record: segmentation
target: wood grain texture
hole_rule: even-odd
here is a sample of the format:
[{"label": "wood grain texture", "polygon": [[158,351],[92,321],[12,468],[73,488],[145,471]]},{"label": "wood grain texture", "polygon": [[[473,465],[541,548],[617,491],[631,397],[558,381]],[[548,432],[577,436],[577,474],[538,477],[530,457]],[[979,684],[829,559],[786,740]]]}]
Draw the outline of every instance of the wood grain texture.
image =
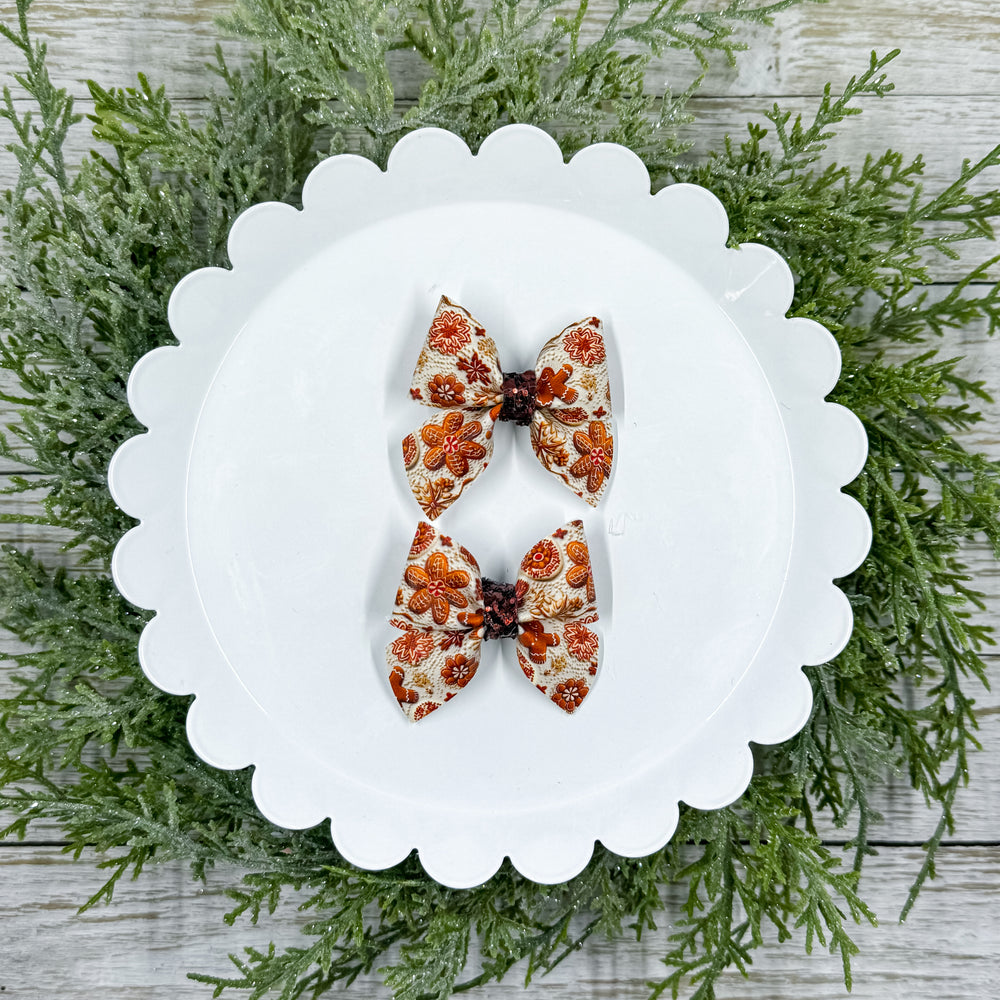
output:
[{"label": "wood grain texture", "polygon": [[[742,35],[751,47],[733,68],[717,57],[703,91],[708,96],[819,94],[828,80],[842,80],[865,69],[870,51],[900,48],[904,55],[892,73],[900,95],[995,95],[1000,93],[1000,8],[986,0],[832,0],[824,5],[809,4],[780,14],[774,28],[749,26]],[[78,96],[86,96],[85,79],[92,78],[104,85],[128,85],[143,71],[177,98],[200,97],[206,89],[205,63],[214,61],[214,49],[221,36],[213,21],[231,8],[230,0],[108,0],[103,3],[74,3],[67,0],[36,0],[31,17],[39,38],[49,43],[54,80]],[[698,72],[697,63],[685,54],[669,50],[653,66],[648,80],[652,89],[682,91]],[[584,41],[598,36],[615,0],[592,0],[581,36]],[[399,99],[416,97],[421,78],[407,55],[395,56],[400,72]],[[722,0],[695,0],[691,9],[721,9]],[[230,40],[224,48],[237,62],[243,48]],[[472,6],[482,8],[486,0],[472,0]]]},{"label": "wood grain texture", "polygon": [[[0,848],[0,926],[6,929],[0,977],[5,996],[29,1000],[101,997],[108,1000],[205,1000],[210,990],[185,978],[187,971],[231,975],[226,955],[245,946],[302,945],[298,930],[309,917],[286,904],[255,928],[243,922],[230,929],[221,920],[228,906],[222,890],[238,879],[234,871],[212,871],[205,886],[193,882],[185,867],[173,863],[153,869],[136,882],[120,885],[113,903],[76,916],[76,907],[98,889],[103,879],[88,863],[71,861],[52,847]],[[993,847],[950,847],[941,851],[938,880],[930,884],[905,926],[895,922],[921,858],[920,850],[900,847],[871,860],[864,889],[882,926],[857,928],[854,935],[862,950],[855,962],[854,1000],[990,1000],[997,986],[996,957],[1000,952],[1000,849]],[[645,934],[641,942],[592,940],[585,950],[524,990],[517,973],[470,995],[488,1000],[519,997],[538,1000],[635,1000],[649,996],[646,981],[664,975],[660,959],[672,927],[666,920],[657,931]],[[818,949],[806,957],[801,936],[779,946],[771,938],[755,957],[750,979],[727,973],[718,992],[718,1000],[840,1000],[845,996],[839,960]],[[375,975],[359,979],[344,995],[359,1000],[388,997],[388,992]]]},{"label": "wood grain texture", "polygon": [[[852,164],[887,146],[927,156],[927,186],[933,190],[950,181],[963,157],[977,157],[1000,140],[996,97],[1000,94],[1000,6],[983,0],[834,0],[785,12],[775,29],[752,29],[752,49],[734,69],[717,63],[693,107],[698,119],[688,132],[696,155],[716,146],[727,131],[736,135],[777,96],[792,110],[810,111],[828,79],[837,84],[866,67],[869,50],[904,49],[891,71],[897,91],[848,124],[829,155]],[[297,930],[306,917],[287,905],[262,928],[225,928],[222,889],[237,877],[231,872],[213,872],[204,888],[192,882],[182,865],[164,865],[119,888],[115,904],[77,917],[74,911],[103,881],[88,859],[74,864],[52,843],[0,844],[0,997],[126,1000],[179,1000],[208,997],[211,991],[183,978],[188,969],[228,974],[225,954],[248,944],[302,944]],[[859,931],[853,996],[865,1000],[984,1000],[998,995],[1000,942],[1000,696],[992,693],[978,700],[984,750],[970,765],[971,786],[959,804],[959,829],[940,854],[938,881],[930,884],[906,926],[894,922],[922,853],[906,844],[926,838],[934,821],[900,775],[892,778],[877,799],[887,821],[875,834],[888,845],[868,865],[862,890],[883,919],[881,928]],[[229,9],[230,0],[107,0],[103,3],[36,0],[32,21],[50,47],[50,67],[89,111],[85,77],[107,85],[128,85],[140,69],[166,85],[177,105],[197,117],[211,79],[205,72],[218,36],[211,19]],[[658,960],[669,926],[636,943],[597,941],[523,994],[516,977],[472,995],[488,998],[527,997],[580,1000],[645,998],[645,981],[663,974]],[[729,974],[719,991],[719,1000],[830,1000],[844,996],[839,960],[823,954],[804,955],[798,942],[767,946],[756,960],[750,981]],[[1000,347],[976,327],[948,336],[944,348],[966,356],[964,371],[1000,389]],[[0,524],[0,541],[32,548],[48,561],[58,561],[64,535],[31,525]],[[983,547],[972,547],[967,561],[977,585],[991,595],[989,617],[1000,611],[1000,566]],[[650,70],[650,87],[683,89],[695,71],[692,61],[669,52]],[[992,407],[989,420],[966,439],[968,445],[1000,457],[1000,409]],[[409,56],[398,56],[400,101],[415,99],[422,79]],[[361,999],[389,995],[375,976],[356,983],[347,995]],[[591,38],[613,0],[592,0],[585,31]],[[934,272],[939,281],[957,280],[964,266],[940,261]],[[81,125],[71,139],[71,157],[82,155],[90,139]],[[12,157],[0,152],[0,189],[12,178]],[[27,498],[0,498],[0,514],[24,509]],[[32,834],[39,841],[58,841],[58,830],[42,826]],[[980,244],[965,262],[983,260],[994,248]],[[0,42],[0,70],[12,67],[10,49]],[[1000,676],[1000,654],[989,660],[996,693]],[[0,663],[0,697],[5,692],[9,665]],[[226,42],[226,53],[239,62],[241,46]],[[831,842],[846,832],[827,829]],[[10,136],[0,122],[0,144]],[[0,425],[11,418],[0,406]]]}]

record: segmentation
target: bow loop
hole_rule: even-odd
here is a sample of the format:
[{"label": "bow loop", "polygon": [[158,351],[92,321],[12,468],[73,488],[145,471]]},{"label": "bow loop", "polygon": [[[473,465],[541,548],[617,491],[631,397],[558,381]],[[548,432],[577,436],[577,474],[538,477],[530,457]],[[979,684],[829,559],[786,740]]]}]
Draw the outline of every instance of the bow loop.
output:
[{"label": "bow loop", "polygon": [[600,502],[611,474],[613,459],[610,388],[601,320],[591,316],[568,326],[543,346],[533,371],[503,373],[494,341],[468,311],[442,296],[416,364],[410,390],[411,397],[427,405],[447,410],[443,417],[430,420],[403,440],[404,464],[410,488],[427,517],[433,520],[449,507],[488,465],[492,456],[494,423],[499,420],[529,427],[532,447],[542,466],[593,507]]},{"label": "bow loop", "polygon": [[416,530],[396,597],[396,611],[390,622],[404,633],[386,646],[391,690],[407,717],[416,722],[459,693],[478,671],[483,640],[514,638],[519,668],[538,690],[566,712],[572,713],[587,695],[598,666],[599,637],[585,626],[597,620],[596,597],[583,524],[574,520],[532,546],[523,559],[517,580],[512,584],[482,578],[477,561],[468,550],[423,521]]}]

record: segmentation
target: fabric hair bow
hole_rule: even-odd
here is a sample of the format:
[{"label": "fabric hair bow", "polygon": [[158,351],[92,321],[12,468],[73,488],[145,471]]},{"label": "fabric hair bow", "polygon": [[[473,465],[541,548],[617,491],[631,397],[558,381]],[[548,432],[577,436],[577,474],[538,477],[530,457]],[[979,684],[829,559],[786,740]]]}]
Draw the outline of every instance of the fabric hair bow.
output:
[{"label": "fabric hair bow", "polygon": [[595,507],[600,501],[612,470],[611,397],[600,319],[591,316],[569,326],[546,343],[538,355],[535,370],[504,374],[498,361],[496,345],[483,328],[465,309],[442,296],[414,370],[410,393],[415,400],[446,410],[443,416],[429,421],[402,441],[404,465],[411,490],[427,517],[432,520],[446,510],[489,463],[493,447],[493,426],[498,419],[530,427],[531,446],[543,467],[563,481],[573,492]]},{"label": "fabric hair bow", "polygon": [[591,561],[581,520],[571,521],[534,545],[522,560],[516,583],[506,584],[483,578],[473,554],[426,522],[418,524],[395,601],[397,610],[390,623],[404,633],[385,647],[392,690],[404,713],[412,722],[423,718],[459,693],[477,673],[483,640],[515,637],[517,661],[526,678],[544,695],[567,713],[573,713],[585,698],[598,667],[599,636],[586,626],[598,620]]}]

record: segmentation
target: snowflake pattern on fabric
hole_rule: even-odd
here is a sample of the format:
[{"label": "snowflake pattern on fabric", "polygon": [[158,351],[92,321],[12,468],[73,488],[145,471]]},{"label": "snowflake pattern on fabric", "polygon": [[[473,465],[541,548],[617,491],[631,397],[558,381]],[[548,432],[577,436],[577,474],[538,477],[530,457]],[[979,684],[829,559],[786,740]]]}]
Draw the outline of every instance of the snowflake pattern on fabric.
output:
[{"label": "snowflake pattern on fabric", "polygon": [[522,559],[516,583],[510,589],[487,580],[485,587],[477,561],[468,550],[423,521],[417,527],[397,593],[391,624],[403,633],[385,647],[390,686],[404,714],[412,721],[419,721],[461,692],[474,677],[479,667],[482,643],[496,627],[497,605],[489,605],[491,595],[508,589],[512,600],[511,615],[516,620],[507,633],[514,639],[518,666],[539,692],[568,714],[576,710],[588,694],[598,669],[600,637],[588,627],[598,620],[590,557],[582,522],[575,519],[535,544]]},{"label": "snowflake pattern on fabric", "polygon": [[[529,424],[532,448],[541,465],[591,506],[598,506],[607,487],[613,465],[614,443],[611,431],[611,397],[601,320],[591,316],[571,324],[545,344],[540,351],[534,371],[505,376],[498,359],[496,344],[468,311],[442,295],[415,367],[410,389],[412,399],[447,410],[443,417],[431,419],[402,440],[402,454],[409,486],[428,519],[434,520],[453,503],[488,465],[492,456],[494,424],[499,420],[510,419]],[[504,405],[517,393],[518,407]]]}]

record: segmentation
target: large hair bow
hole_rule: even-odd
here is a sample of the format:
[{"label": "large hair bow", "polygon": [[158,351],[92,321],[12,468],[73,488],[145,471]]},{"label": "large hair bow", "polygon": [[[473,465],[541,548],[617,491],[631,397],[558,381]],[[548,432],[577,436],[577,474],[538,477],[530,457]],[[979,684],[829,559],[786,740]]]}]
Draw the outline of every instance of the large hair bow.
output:
[{"label": "large hair bow", "polygon": [[600,319],[591,316],[569,326],[546,343],[538,355],[535,371],[503,373],[494,341],[465,309],[442,296],[415,368],[409,394],[415,399],[446,411],[441,417],[429,421],[402,441],[404,463],[410,488],[427,517],[433,520],[449,507],[488,464],[493,450],[493,425],[498,419],[529,426],[532,448],[543,467],[591,505],[598,505],[611,475],[613,453],[610,388]]},{"label": "large hair bow", "polygon": [[410,721],[422,719],[459,693],[477,673],[483,640],[514,637],[518,663],[525,676],[539,691],[566,712],[573,713],[587,695],[598,667],[599,636],[586,626],[598,620],[592,570],[582,522],[577,520],[566,524],[535,544],[523,558],[515,585],[482,578],[477,561],[468,550],[424,521],[419,524],[410,549],[391,622],[403,634],[385,647],[392,691]]}]

